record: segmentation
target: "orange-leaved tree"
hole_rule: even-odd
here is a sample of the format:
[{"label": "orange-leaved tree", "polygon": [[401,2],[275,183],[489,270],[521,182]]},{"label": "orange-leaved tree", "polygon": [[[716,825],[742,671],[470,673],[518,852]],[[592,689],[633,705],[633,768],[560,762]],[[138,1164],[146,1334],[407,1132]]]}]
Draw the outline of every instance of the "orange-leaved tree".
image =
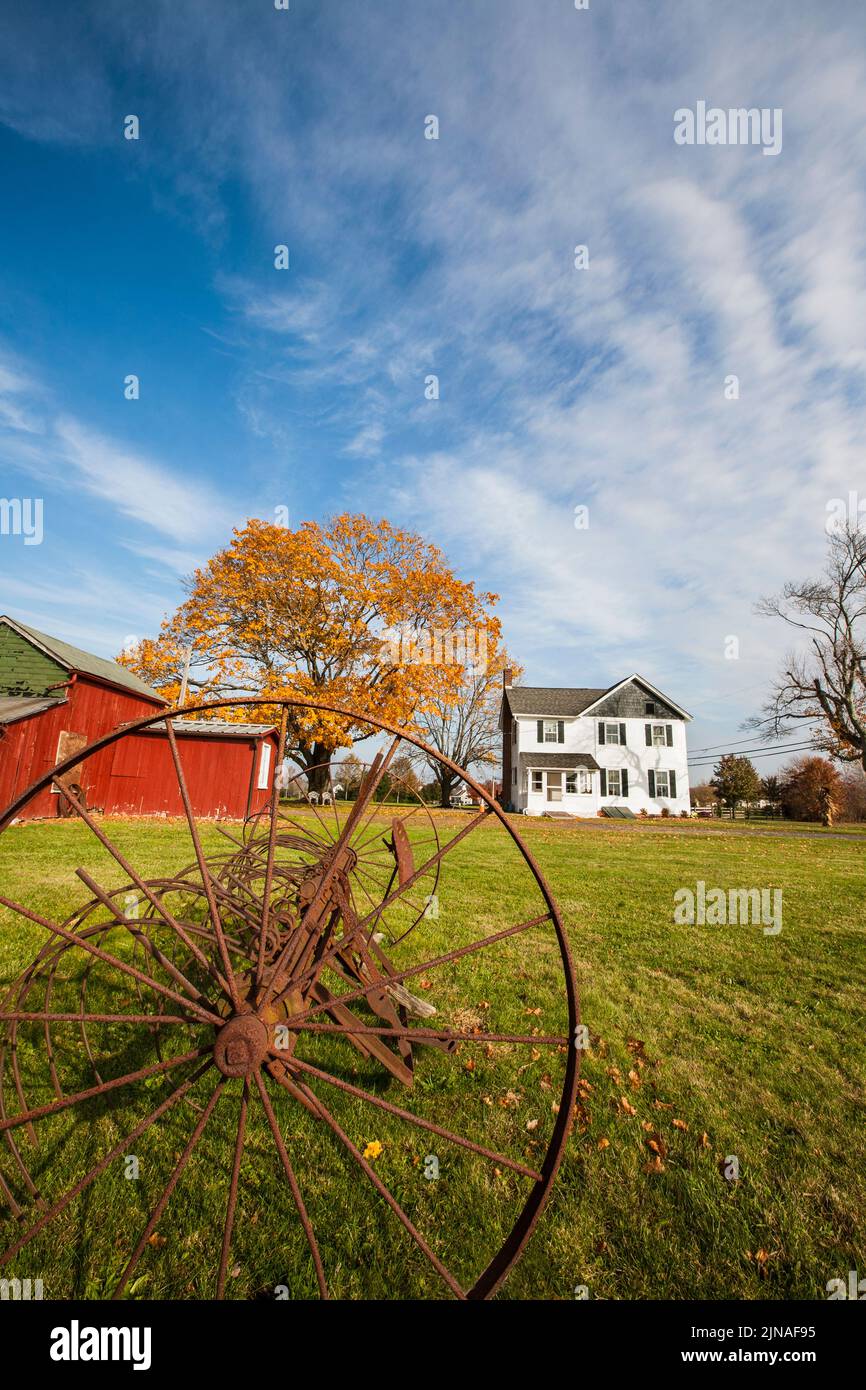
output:
[{"label": "orange-leaved tree", "polygon": [[[255,519],[233,533],[233,540],[187,581],[187,598],[154,639],[145,639],[119,658],[173,702],[177,702],[188,658],[187,704],[240,696],[295,697],[359,711],[360,718],[350,719],[324,711],[291,711],[287,734],[287,753],[308,775],[312,787],[320,785],[323,777],[314,771],[338,749],[371,735],[363,712],[400,726],[411,726],[414,715],[460,697],[463,669],[458,661],[439,658],[450,647],[446,636],[471,632],[496,648],[501,628],[491,610],[498,596],[481,592],[452,573],[441,550],[421,537],[362,515],[342,514],[323,526],[305,521],[296,530]],[[241,709],[224,713],[238,720],[270,716]]]}]

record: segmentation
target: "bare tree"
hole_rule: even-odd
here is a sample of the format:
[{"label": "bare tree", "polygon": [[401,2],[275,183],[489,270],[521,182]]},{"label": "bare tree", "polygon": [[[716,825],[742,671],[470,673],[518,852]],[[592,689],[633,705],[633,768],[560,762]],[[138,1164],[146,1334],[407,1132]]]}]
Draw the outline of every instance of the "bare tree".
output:
[{"label": "bare tree", "polygon": [[759,613],[781,619],[807,636],[807,646],[788,655],[760,714],[746,723],[772,739],[780,739],[806,724],[819,724],[810,736],[814,747],[844,762],[857,762],[866,770],[866,534],[849,524],[831,535],[825,574],[819,578],[786,584],[780,596],[763,599],[756,608]]},{"label": "bare tree", "polygon": [[[482,767],[490,773],[498,763],[501,749],[501,734],[497,725],[502,695],[502,671],[509,666],[518,677],[520,671],[504,652],[494,649],[482,670],[465,667],[459,695],[454,703],[435,702],[427,711],[416,713],[415,722],[425,742],[466,770]],[[419,760],[427,765],[433,774],[439,789],[440,806],[447,808],[450,804],[450,797],[459,779],[442,764],[419,755]]]}]

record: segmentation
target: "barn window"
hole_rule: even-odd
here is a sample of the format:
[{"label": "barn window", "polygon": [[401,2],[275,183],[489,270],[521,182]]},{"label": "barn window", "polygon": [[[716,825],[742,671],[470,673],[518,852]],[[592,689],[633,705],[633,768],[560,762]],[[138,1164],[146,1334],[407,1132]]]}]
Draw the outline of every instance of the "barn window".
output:
[{"label": "barn window", "polygon": [[263,740],[261,747],[261,751],[258,780],[258,789],[263,790],[267,790],[269,786],[269,778],[271,758],[271,743],[267,740]]}]

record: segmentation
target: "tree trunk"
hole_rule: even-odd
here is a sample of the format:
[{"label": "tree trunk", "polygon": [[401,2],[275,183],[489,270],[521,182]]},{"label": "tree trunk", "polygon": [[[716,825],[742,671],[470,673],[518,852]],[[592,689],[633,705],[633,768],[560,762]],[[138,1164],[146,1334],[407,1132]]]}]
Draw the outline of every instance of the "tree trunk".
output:
[{"label": "tree trunk", "polygon": [[436,772],[436,779],[439,785],[440,799],[440,807],[443,809],[450,809],[450,798],[453,786],[456,779],[447,769],[439,767]]},{"label": "tree trunk", "polygon": [[311,746],[300,746],[299,750],[304,760],[304,769],[308,784],[308,791],[320,794],[328,787],[329,779],[329,765],[336,750],[321,743],[316,743]]}]

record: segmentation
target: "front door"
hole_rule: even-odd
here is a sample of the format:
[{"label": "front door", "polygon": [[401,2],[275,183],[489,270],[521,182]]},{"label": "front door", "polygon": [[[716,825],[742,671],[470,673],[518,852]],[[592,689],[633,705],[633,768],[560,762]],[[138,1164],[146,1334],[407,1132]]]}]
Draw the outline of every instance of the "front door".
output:
[{"label": "front door", "polygon": [[547,771],[547,798],[548,802],[560,802],[562,799],[562,771]]}]

